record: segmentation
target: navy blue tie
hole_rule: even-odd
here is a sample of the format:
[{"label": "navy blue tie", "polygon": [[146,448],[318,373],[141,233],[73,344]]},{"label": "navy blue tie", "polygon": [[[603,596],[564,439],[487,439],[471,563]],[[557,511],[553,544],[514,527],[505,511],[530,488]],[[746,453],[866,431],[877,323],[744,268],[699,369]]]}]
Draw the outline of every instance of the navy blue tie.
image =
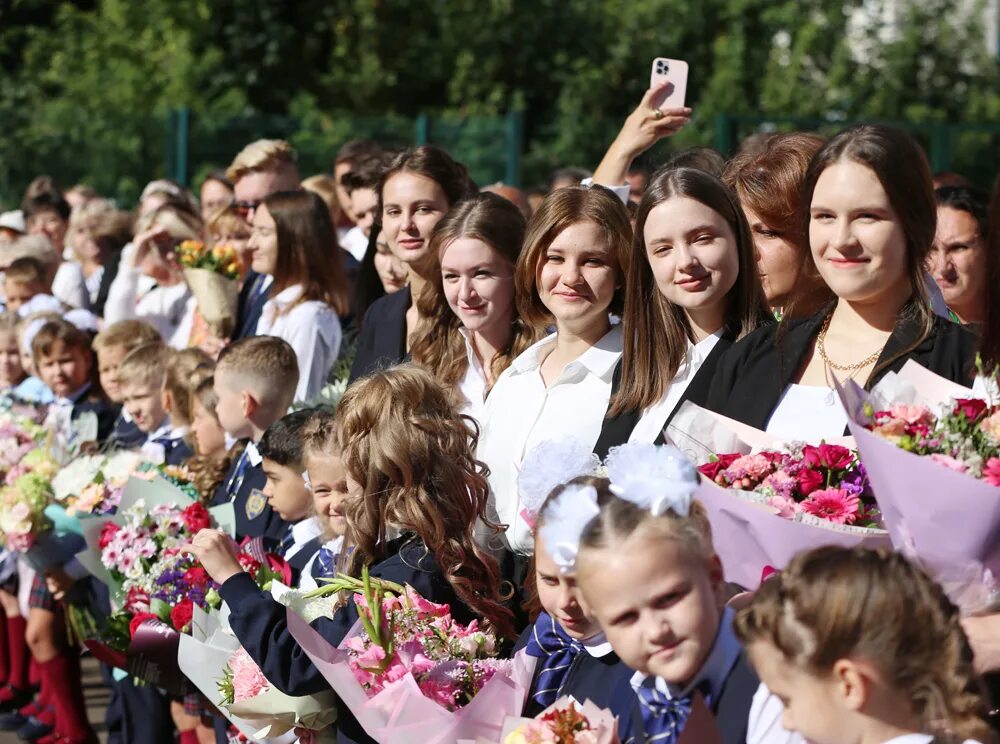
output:
[{"label": "navy blue tie", "polygon": [[639,687],[636,693],[639,699],[641,716],[646,735],[646,743],[674,744],[679,737],[691,713],[692,705],[692,694],[679,698],[672,698],[653,687]]},{"label": "navy blue tie", "polygon": [[227,487],[227,494],[230,500],[234,499],[241,487],[250,464],[250,459],[247,450],[244,450],[239,457],[234,473]]},{"label": "navy blue tie", "polygon": [[280,557],[285,558],[288,552],[294,544],[293,530],[293,526],[289,525],[285,534],[280,541],[278,551]]},{"label": "navy blue tie", "polygon": [[331,548],[323,547],[319,550],[310,572],[313,578],[333,578],[334,566],[337,555]]},{"label": "navy blue tie", "polygon": [[527,655],[543,659],[541,669],[536,675],[535,688],[532,698],[541,706],[547,707],[556,701],[563,682],[575,658],[583,649],[582,644],[570,637],[554,619],[543,611],[537,618],[525,648]]}]

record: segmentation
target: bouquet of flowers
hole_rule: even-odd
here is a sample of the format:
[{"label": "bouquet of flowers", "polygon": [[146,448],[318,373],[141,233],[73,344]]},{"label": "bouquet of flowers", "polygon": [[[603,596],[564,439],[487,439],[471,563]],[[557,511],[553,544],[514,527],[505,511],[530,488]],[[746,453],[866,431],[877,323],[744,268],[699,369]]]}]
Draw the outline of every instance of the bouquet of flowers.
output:
[{"label": "bouquet of flowers", "polygon": [[521,711],[533,671],[533,661],[521,652],[512,660],[499,660],[494,636],[479,629],[475,622],[465,626],[452,619],[449,607],[429,602],[411,588],[368,577],[365,570],[360,580],[341,575],[311,594],[350,591],[358,610],[359,620],[338,648],[334,648],[290,609],[288,616],[289,629],[334,690],[370,736],[383,744],[414,741],[443,742],[480,736],[497,740],[506,716]]},{"label": "bouquet of flowers", "polygon": [[139,452],[123,450],[106,455],[87,455],[76,458],[60,470],[53,479],[54,502],[63,508],[69,517],[112,514],[117,510],[125,484],[130,476],[137,471],[144,462]]},{"label": "bouquet of flowers", "polygon": [[610,744],[617,741],[617,721],[609,711],[599,708],[588,701],[581,705],[571,698],[565,697],[558,700],[534,719],[508,719],[507,731],[502,739],[502,744]]},{"label": "bouquet of flowers", "polygon": [[[699,465],[703,480],[694,496],[705,506],[711,521],[715,545],[724,566],[727,579],[750,589],[756,589],[767,570],[784,568],[795,553],[825,544],[878,546],[890,544],[888,535],[881,525],[880,514],[867,473],[856,452],[844,444],[777,443],[763,432],[740,430],[688,401],[677,416],[688,423],[688,433],[684,440],[688,453]],[[709,448],[720,443],[731,447],[717,454]]]},{"label": "bouquet of flowers", "polygon": [[849,424],[877,497],[894,546],[911,557],[917,558],[947,590],[953,601],[968,612],[985,608],[996,603],[1000,570],[1000,489],[1000,407],[910,362],[897,374],[889,373],[868,393],[849,381],[839,392],[851,419]]},{"label": "bouquet of flowers", "polygon": [[45,440],[47,434],[46,430],[33,419],[5,412],[0,415],[0,477],[5,477],[10,470],[19,464],[28,453],[39,448]]},{"label": "bouquet of flowers", "polygon": [[228,337],[236,317],[239,287],[240,265],[235,249],[227,245],[216,245],[210,248],[200,241],[186,240],[178,246],[178,257],[187,283],[196,299],[198,310],[216,334],[222,337]]}]

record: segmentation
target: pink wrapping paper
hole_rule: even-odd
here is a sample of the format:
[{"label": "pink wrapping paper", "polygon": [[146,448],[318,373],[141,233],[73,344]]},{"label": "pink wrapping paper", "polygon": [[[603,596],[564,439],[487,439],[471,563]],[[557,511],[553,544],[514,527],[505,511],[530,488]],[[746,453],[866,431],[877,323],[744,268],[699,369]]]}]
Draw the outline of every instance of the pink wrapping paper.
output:
[{"label": "pink wrapping paper", "polygon": [[707,510],[711,524],[715,549],[721,560],[726,580],[736,583],[751,591],[759,586],[764,568],[770,566],[779,570],[784,569],[796,553],[825,545],[880,547],[890,545],[889,535],[881,532],[858,529],[843,529],[832,523],[828,526],[817,521],[797,521],[781,517],[770,507],[747,499],[740,491],[723,488],[703,478],[694,496]]},{"label": "pink wrapping paper", "polygon": [[[521,652],[516,655],[511,676],[495,675],[468,705],[456,712],[450,712],[422,695],[413,677],[408,675],[370,699],[349,668],[347,652],[331,645],[292,610],[287,613],[289,630],[335,692],[369,734],[381,744],[413,744],[417,742],[452,742],[462,738],[498,738],[506,717],[519,714],[523,707],[533,674],[535,659]],[[363,632],[359,621],[347,637]]]}]

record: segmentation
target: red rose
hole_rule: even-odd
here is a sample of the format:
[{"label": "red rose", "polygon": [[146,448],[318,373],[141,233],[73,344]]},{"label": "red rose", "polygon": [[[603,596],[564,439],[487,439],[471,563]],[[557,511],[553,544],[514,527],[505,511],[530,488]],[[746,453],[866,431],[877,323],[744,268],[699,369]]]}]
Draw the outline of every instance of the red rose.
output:
[{"label": "red rose", "polygon": [[115,522],[107,522],[102,528],[99,537],[99,548],[102,550],[113,540],[120,528]]},{"label": "red rose", "polygon": [[988,406],[985,401],[977,399],[957,399],[955,405],[954,414],[962,414],[971,422],[976,422],[986,411]]},{"label": "red rose", "polygon": [[268,565],[272,572],[278,575],[283,584],[291,586],[292,581],[292,573],[291,566],[283,559],[269,552],[266,556]]},{"label": "red rose", "polygon": [[201,530],[211,527],[211,521],[210,516],[206,508],[201,503],[194,503],[185,509],[182,515],[187,531],[192,535],[196,534]]},{"label": "red rose", "polygon": [[822,444],[817,447],[809,445],[805,446],[802,454],[804,462],[811,467],[820,467],[835,470],[842,470],[848,468],[854,459],[851,450],[845,447],[837,445]]},{"label": "red rose", "polygon": [[806,468],[799,472],[797,478],[800,492],[803,496],[807,496],[821,487],[824,483],[824,476],[818,471]]},{"label": "red rose", "polygon": [[704,464],[698,468],[703,475],[714,482],[721,471],[729,467],[729,465],[741,456],[738,452],[731,454],[720,454],[715,456],[715,460]]},{"label": "red rose", "polygon": [[141,612],[135,614],[131,620],[129,626],[129,630],[130,638],[134,637],[137,630],[145,621],[150,620],[159,621],[159,617],[154,614],[146,612]]},{"label": "red rose", "polygon": [[201,565],[195,565],[187,570],[184,577],[186,582],[195,587],[203,587],[207,585],[210,580],[206,570]]},{"label": "red rose", "polygon": [[184,632],[190,625],[193,615],[193,602],[189,599],[184,599],[171,610],[170,616],[173,627],[179,632]]}]

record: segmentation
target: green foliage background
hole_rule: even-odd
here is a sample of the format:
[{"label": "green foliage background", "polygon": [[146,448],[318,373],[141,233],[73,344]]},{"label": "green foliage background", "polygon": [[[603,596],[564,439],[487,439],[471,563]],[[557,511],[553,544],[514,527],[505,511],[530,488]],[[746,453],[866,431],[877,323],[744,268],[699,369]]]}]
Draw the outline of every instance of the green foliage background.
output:
[{"label": "green foliage background", "polygon": [[[986,51],[980,0],[898,0],[892,35],[881,24],[852,22],[864,0],[352,0],[7,0],[0,8],[0,198],[10,204],[34,174],[48,171],[65,183],[84,181],[123,199],[132,199],[145,181],[163,173],[168,110],[185,105],[192,111],[192,176],[227,163],[243,143],[259,135],[285,134],[302,151],[305,170],[328,168],[336,146],[360,133],[403,142],[413,140],[413,117],[425,112],[457,125],[518,110],[524,112],[524,182],[533,183],[561,164],[593,166],[647,85],[650,61],[657,55],[685,58],[691,66],[688,101],[697,111],[691,126],[660,150],[711,142],[715,113],[929,122],[1000,122],[997,60]],[[986,183],[1000,164],[997,136],[975,134],[954,141],[955,163]],[[463,157],[489,162],[503,145],[502,128],[484,129],[464,144]]]}]

